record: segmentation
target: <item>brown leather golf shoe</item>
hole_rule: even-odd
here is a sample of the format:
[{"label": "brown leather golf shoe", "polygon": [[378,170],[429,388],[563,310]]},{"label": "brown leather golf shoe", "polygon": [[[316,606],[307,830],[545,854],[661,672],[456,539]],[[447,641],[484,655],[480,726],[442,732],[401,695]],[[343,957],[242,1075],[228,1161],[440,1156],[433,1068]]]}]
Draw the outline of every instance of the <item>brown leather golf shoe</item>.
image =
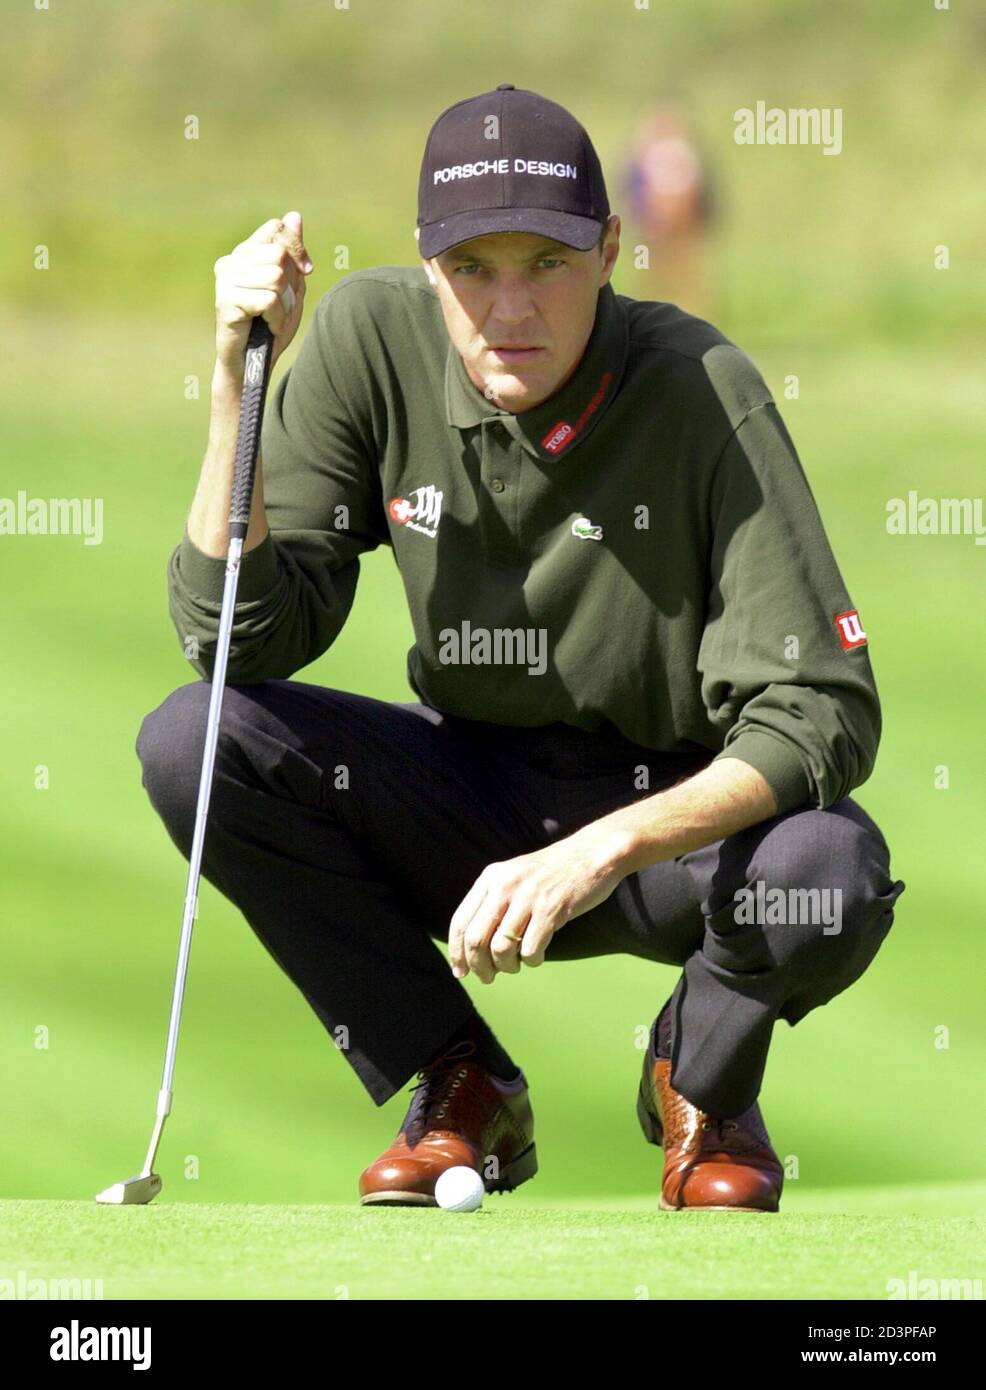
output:
[{"label": "brown leather golf shoe", "polygon": [[783,1183],[783,1167],[773,1149],[756,1102],[740,1116],[720,1119],[697,1108],[670,1086],[671,1061],[655,1056],[652,1044],[646,1054],[636,1110],[647,1141],[665,1148],[660,1207],[667,1210],[696,1209],[777,1212]]},{"label": "brown leather golf shoe", "polygon": [[394,1143],[359,1176],[360,1204],[437,1206],[433,1188],[442,1171],[458,1166],[473,1168],[483,1179],[486,1192],[508,1192],[537,1173],[532,1111],[524,1072],[513,1082],[503,1082],[479,1063],[468,1059],[476,1051],[474,1042],[460,1042],[417,1074],[422,1079],[411,1089],[416,1092]]}]

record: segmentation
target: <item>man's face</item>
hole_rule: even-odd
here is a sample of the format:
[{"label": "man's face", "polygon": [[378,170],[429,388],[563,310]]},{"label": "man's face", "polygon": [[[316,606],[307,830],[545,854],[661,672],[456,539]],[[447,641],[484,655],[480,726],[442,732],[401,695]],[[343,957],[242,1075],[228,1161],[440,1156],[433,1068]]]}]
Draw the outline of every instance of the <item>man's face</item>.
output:
[{"label": "man's face", "polygon": [[422,263],[438,294],[450,339],[461,356],[470,379],[494,404],[515,414],[535,407],[557,392],[573,374],[583,354],[595,320],[599,289],[609,281],[619,249],[619,218],[612,215],[602,254],[597,247],[584,252],[531,233],[498,233],[477,237]]}]

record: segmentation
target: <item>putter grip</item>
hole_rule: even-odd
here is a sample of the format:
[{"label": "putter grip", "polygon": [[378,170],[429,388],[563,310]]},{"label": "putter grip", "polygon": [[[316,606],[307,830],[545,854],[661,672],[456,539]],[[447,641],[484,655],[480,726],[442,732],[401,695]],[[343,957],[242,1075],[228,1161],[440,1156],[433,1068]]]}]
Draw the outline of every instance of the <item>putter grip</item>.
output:
[{"label": "putter grip", "polygon": [[262,317],[255,317],[252,322],[247,345],[229,520],[229,537],[245,539],[249,522],[264,406],[270,373],[273,338],[270,328]]}]

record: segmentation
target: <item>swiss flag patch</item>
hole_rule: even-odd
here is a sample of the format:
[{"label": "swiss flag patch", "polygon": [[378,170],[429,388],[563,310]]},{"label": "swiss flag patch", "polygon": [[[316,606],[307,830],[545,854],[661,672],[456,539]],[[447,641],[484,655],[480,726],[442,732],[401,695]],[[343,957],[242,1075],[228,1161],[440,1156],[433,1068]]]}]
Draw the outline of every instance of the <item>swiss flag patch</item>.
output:
[{"label": "swiss flag patch", "polygon": [[861,626],[857,610],[850,610],[835,616],[834,620],[843,650],[850,650],[857,647],[867,645],[867,637]]}]

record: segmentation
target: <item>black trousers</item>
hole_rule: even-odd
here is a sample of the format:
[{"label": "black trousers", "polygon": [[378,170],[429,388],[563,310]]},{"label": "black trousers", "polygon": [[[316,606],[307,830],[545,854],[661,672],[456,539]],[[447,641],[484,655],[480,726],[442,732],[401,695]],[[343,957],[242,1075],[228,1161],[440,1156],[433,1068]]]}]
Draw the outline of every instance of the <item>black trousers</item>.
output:
[{"label": "black trousers", "polygon": [[[202,874],[233,903],[313,1008],[378,1105],[393,1097],[476,1011],[438,946],[459,903],[487,864],[536,850],[593,820],[697,772],[711,754],[669,756],[629,743],[612,728],[595,735],[561,724],[523,730],[464,720],[416,703],[396,703],[291,680],[226,687]],[[792,1025],[852,984],[869,965],[892,925],[895,900],[906,885],[891,878],[888,847],[875,823],[850,797],[825,810],[803,808],[771,819],[716,843],[625,877],[608,900],[559,929],[546,952],[544,970],[553,961],[622,953],[683,968],[673,998],[672,1084],[692,1103],[715,1115],[738,1115],[759,1093],[774,1023],[780,1017]],[[178,849],[189,857],[211,685],[198,681],[179,687],[143,720],[136,744],[144,787]]]}]

